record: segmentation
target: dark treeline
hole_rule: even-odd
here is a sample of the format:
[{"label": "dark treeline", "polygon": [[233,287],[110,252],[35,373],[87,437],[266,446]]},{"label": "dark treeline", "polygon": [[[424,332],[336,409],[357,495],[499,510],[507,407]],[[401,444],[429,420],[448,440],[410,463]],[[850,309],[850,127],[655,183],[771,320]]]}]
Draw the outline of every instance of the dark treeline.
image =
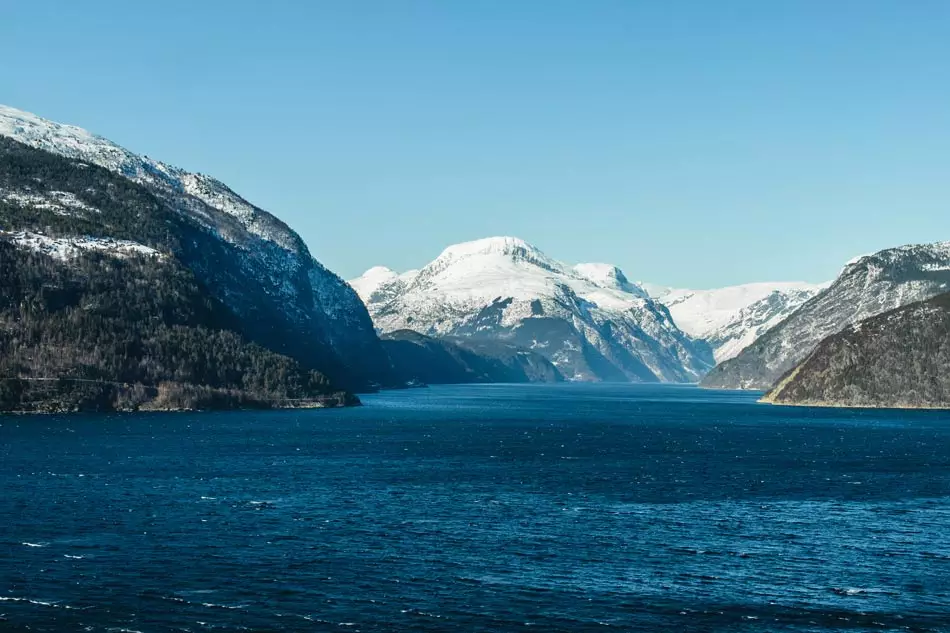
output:
[{"label": "dark treeline", "polygon": [[[92,252],[65,262],[43,254],[32,253],[0,239],[0,354],[0,373],[5,383],[0,393],[0,409],[38,409],[52,410],[140,408],[159,397],[158,387],[166,383],[161,393],[173,408],[200,408],[208,397],[220,399],[226,395],[237,404],[262,406],[309,399],[345,400],[320,373],[303,368],[298,362],[249,342],[232,329],[238,325],[234,316],[223,306],[205,294],[190,272],[170,259],[149,256],[119,257]],[[181,396],[176,405],[170,394],[187,392],[186,385],[192,385],[193,398]],[[214,391],[193,390],[198,386]]]},{"label": "dark treeline", "polygon": [[927,301],[916,303],[870,318],[824,340],[799,366],[787,373],[767,395],[766,399],[775,403],[883,407],[950,407],[950,294],[943,294]]}]

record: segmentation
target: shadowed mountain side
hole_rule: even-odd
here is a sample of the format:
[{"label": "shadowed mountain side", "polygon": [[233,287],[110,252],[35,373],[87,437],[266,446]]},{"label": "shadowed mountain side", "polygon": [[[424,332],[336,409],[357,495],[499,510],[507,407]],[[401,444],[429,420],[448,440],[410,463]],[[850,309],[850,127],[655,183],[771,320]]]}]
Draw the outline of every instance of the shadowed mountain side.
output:
[{"label": "shadowed mountain side", "polygon": [[400,330],[382,336],[382,343],[396,371],[406,378],[432,384],[467,383],[495,383],[556,382],[564,380],[557,368],[539,354],[499,342],[437,339],[408,330]]}]

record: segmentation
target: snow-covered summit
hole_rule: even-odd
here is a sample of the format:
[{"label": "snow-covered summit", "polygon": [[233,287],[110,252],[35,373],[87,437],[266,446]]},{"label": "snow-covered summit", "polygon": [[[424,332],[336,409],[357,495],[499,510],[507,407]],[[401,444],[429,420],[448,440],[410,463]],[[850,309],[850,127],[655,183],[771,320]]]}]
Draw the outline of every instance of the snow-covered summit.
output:
[{"label": "snow-covered summit", "polygon": [[420,271],[396,276],[377,267],[350,284],[363,290],[362,295],[378,328],[386,332],[409,328],[428,335],[502,339],[529,347],[546,355],[569,378],[580,379],[693,381],[710,366],[709,349],[698,345],[676,328],[666,311],[615,267],[606,265],[567,266],[524,240],[513,237],[493,237],[450,246]]},{"label": "snow-covered summit", "polygon": [[410,270],[400,274],[385,266],[376,266],[367,270],[363,275],[348,282],[364,303],[369,302],[376,292],[382,290],[390,294],[404,287],[418,275],[419,270]]},{"label": "snow-covered summit", "polygon": [[945,270],[950,269],[950,241],[943,241],[926,244],[908,244],[854,257],[845,264],[842,270],[842,275],[846,274],[854,269],[869,265],[873,266],[890,265],[908,260],[930,260],[927,265],[929,270]]},{"label": "snow-covered summit", "polygon": [[369,269],[359,277],[348,281],[348,283],[357,293],[364,302],[370,296],[382,285],[392,281],[398,277],[398,273],[387,267],[383,266],[376,266]]},{"label": "snow-covered summit", "polygon": [[546,258],[540,249],[517,237],[505,236],[494,236],[470,241],[448,246],[442,252],[436,260],[458,260],[469,256],[497,254],[517,257],[522,256]]},{"label": "snow-covered summit", "polygon": [[[527,300],[554,295],[565,290],[573,292],[598,307],[620,310],[643,306],[651,301],[642,290],[626,281],[626,277],[614,266],[606,264],[582,265],[579,270],[550,257],[523,239],[512,237],[492,237],[449,246],[434,260],[416,273],[399,275],[395,278],[406,284],[409,291],[437,291],[447,300],[454,303],[489,302],[499,298]],[[387,275],[378,268],[368,271],[370,280]],[[355,284],[366,285],[366,275]],[[601,274],[593,274],[591,266],[595,267]],[[385,287],[388,282],[382,283],[377,289]],[[617,272],[612,275],[607,273],[609,269]]]},{"label": "snow-covered summit", "polygon": [[445,248],[437,258],[420,270],[419,279],[424,280],[440,275],[444,271],[452,269],[454,278],[463,278],[473,271],[494,269],[499,270],[506,269],[511,266],[523,266],[536,268],[559,274],[563,272],[564,265],[550,258],[536,247],[519,238],[502,236],[481,239],[457,244]]}]

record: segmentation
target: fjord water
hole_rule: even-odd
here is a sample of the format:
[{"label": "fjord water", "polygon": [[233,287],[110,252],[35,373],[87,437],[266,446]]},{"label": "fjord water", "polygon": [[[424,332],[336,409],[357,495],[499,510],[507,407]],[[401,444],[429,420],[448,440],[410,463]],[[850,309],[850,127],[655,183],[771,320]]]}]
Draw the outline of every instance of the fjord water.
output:
[{"label": "fjord water", "polygon": [[828,410],[762,406],[749,394],[666,386],[595,385],[438,387],[365,396],[366,407],[343,410],[0,418],[0,630],[283,631],[588,631],[950,631],[950,415],[941,412]]}]

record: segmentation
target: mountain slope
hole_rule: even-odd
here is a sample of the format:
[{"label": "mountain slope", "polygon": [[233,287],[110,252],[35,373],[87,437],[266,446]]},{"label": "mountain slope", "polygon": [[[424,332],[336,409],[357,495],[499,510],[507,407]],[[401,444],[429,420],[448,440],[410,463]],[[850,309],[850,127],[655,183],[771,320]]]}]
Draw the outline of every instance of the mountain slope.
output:
[{"label": "mountain slope", "polygon": [[355,401],[311,366],[249,341],[246,320],[215,298],[178,256],[202,245],[213,247],[202,228],[171,209],[142,186],[97,166],[82,164],[0,137],[0,314],[0,410],[53,411],[344,404]]},{"label": "mountain slope", "polygon": [[[438,258],[414,274],[392,277],[374,287],[365,276],[353,284],[364,289],[363,295],[377,328],[384,332],[411,329],[429,336],[502,341],[538,352],[552,362],[570,380],[693,381],[710,368],[713,359],[707,345],[692,340],[675,326],[666,309],[611,266],[585,265],[572,269],[518,238],[496,237],[450,246]],[[378,269],[370,277],[381,277]]]},{"label": "mountain slope", "polygon": [[651,286],[659,295],[658,300],[668,308],[677,326],[691,336],[707,341],[713,349],[716,361],[721,362],[736,355],[769,329],[783,320],[802,304],[820,291],[823,286],[801,282],[764,282],[739,285],[710,290],[681,290]]},{"label": "mountain slope", "polygon": [[703,386],[714,388],[749,389],[768,389],[784,374],[808,356],[820,341],[854,323],[913,302],[925,300],[950,289],[950,242],[925,245],[912,245],[889,249],[851,260],[830,286],[802,305],[791,315],[734,358],[718,365],[702,382]]},{"label": "mountain slope", "polygon": [[559,371],[540,354],[499,342],[452,339],[436,339],[408,330],[400,330],[382,336],[383,345],[399,375],[428,384],[560,382],[563,378]]},{"label": "mountain slope", "polygon": [[[262,344],[325,371],[340,383],[359,387],[371,382],[392,382],[391,369],[362,301],[348,285],[313,259],[299,236],[277,218],[244,200],[221,182],[201,174],[195,174],[135,154],[103,138],[76,127],[58,124],[15,109],[0,105],[0,135],[67,158],[77,170],[86,165],[98,165],[145,188],[158,204],[188,222],[190,237],[179,241],[176,257],[195,274],[198,280],[244,321],[249,336]],[[37,194],[27,182],[0,193],[12,205],[38,195],[44,199],[33,203],[47,204],[67,214],[77,211],[76,200],[110,193],[74,191],[48,186]],[[108,236],[107,227],[99,227],[97,235]]]},{"label": "mountain slope", "polygon": [[931,407],[950,408],[950,294],[943,294],[924,302],[914,303],[857,323],[821,341],[809,356],[779,381],[763,400],[778,404],[865,407]]}]

